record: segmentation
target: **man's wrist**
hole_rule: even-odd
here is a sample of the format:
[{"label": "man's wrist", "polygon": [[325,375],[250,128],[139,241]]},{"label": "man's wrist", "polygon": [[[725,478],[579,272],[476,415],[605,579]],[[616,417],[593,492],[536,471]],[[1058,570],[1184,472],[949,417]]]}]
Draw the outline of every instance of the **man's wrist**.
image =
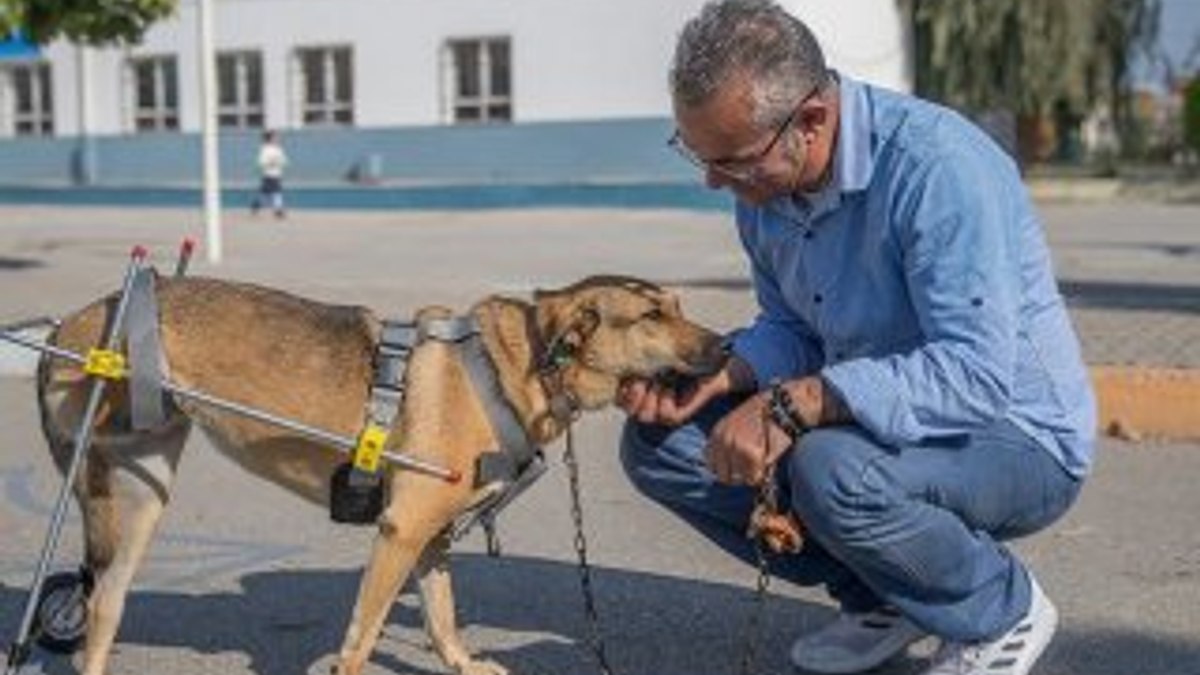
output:
[{"label": "man's wrist", "polygon": [[805,424],[811,428],[822,426],[845,424],[854,421],[847,407],[834,390],[819,376],[814,375],[790,381],[784,384],[794,402],[797,412]]},{"label": "man's wrist", "polygon": [[773,424],[784,432],[793,443],[810,430],[810,426],[800,413],[788,389],[779,379],[772,381],[767,393],[766,405],[768,417]]}]

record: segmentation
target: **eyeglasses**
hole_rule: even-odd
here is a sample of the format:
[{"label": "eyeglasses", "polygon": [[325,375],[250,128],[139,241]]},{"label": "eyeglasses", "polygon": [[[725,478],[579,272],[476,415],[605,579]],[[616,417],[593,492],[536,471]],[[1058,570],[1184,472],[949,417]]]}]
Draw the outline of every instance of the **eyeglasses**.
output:
[{"label": "eyeglasses", "polygon": [[712,160],[703,159],[684,142],[677,128],[666,143],[682,157],[702,171],[717,173],[728,179],[744,184],[754,182],[759,176],[759,168],[795,121],[802,106],[823,89],[823,83],[818,83],[800,100],[778,127],[762,150],[747,156]]}]

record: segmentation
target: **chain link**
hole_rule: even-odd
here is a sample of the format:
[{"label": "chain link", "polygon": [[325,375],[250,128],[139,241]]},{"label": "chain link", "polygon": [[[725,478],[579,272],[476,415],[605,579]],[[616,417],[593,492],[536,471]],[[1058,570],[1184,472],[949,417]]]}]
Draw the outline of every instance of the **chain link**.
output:
[{"label": "chain link", "polygon": [[607,658],[605,646],[600,628],[599,619],[592,583],[591,570],[588,560],[586,535],[584,531],[578,461],[575,453],[571,426],[568,426],[566,432],[564,459],[568,472],[571,500],[571,513],[575,529],[574,544],[578,559],[578,567],[581,587],[584,598],[585,612],[588,625],[588,640],[600,670],[605,675],[613,675]]}]

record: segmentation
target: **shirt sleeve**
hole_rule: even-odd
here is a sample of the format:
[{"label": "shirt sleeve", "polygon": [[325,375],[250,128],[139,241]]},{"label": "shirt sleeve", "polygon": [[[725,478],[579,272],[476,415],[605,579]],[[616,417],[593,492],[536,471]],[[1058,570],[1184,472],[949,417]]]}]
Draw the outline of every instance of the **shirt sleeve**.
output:
[{"label": "shirt sleeve", "polygon": [[821,376],[840,396],[858,422],[883,441],[894,444],[963,433],[1000,418],[1006,413],[1014,378],[1020,277],[1013,246],[1017,229],[1014,191],[1022,188],[1014,171],[988,164],[989,158],[972,156],[958,149],[931,161],[909,190],[901,190],[892,213],[902,252],[904,282],[925,341],[918,348],[906,353],[848,360],[823,369]]},{"label": "shirt sleeve", "polygon": [[732,351],[749,365],[760,388],[776,378],[788,379],[814,373],[824,360],[819,340],[809,326],[795,313],[786,306],[777,278],[755,249],[747,234],[754,227],[745,225],[745,219],[755,217],[751,209],[739,205],[738,211],[739,231],[751,265],[751,274],[759,312],[752,324],[735,335],[732,341]]}]

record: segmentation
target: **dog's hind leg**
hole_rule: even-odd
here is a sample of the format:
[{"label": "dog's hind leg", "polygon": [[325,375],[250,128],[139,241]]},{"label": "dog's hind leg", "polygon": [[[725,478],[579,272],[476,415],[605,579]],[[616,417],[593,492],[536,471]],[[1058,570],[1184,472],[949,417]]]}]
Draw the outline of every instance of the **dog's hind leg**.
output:
[{"label": "dog's hind leg", "polygon": [[79,505],[82,519],[85,549],[84,567],[94,578],[102,574],[110,565],[115,554],[115,547],[118,535],[115,509],[110,481],[111,468],[106,458],[97,455],[88,458],[75,489],[75,495]]},{"label": "dog's hind leg", "polygon": [[450,543],[450,532],[444,529],[426,548],[418,562],[416,571],[427,633],[436,652],[448,666],[463,675],[504,675],[508,672],[506,668],[490,660],[474,659],[461,641],[457,628],[448,554]]},{"label": "dog's hind leg", "polygon": [[83,510],[91,513],[86,521],[89,562],[95,556],[95,586],[88,603],[87,636],[82,675],[103,675],[123,612],[127,594],[135,574],[143,559],[166,504],[182,449],[188,433],[186,420],[152,436],[136,434],[116,444],[123,447],[105,447],[101,450],[112,463],[95,470],[104,470],[108,492]]}]

